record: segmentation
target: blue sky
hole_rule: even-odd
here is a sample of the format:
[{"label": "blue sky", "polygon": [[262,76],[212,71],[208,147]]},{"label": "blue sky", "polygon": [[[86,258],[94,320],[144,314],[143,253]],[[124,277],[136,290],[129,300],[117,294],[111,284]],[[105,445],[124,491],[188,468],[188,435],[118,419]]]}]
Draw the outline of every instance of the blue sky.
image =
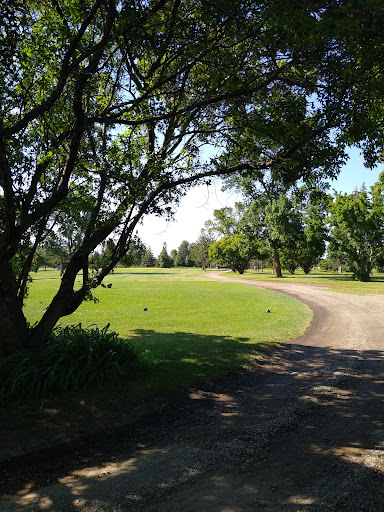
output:
[{"label": "blue sky", "polygon": [[[163,244],[166,241],[168,251],[178,248],[183,239],[193,243],[198,237],[205,221],[212,218],[214,210],[227,206],[232,206],[236,201],[242,199],[235,193],[223,193],[219,190],[221,186],[219,181],[210,187],[203,186],[192,189],[182,201],[175,215],[175,221],[168,222],[163,219],[150,216],[145,219],[143,226],[139,228],[139,234],[145,244],[149,245],[156,257],[160,252]],[[378,180],[379,175],[384,169],[384,164],[380,164],[377,168],[370,170],[364,167],[363,159],[360,154],[358,149],[352,148],[349,152],[350,158],[341,171],[338,179],[331,182],[331,188],[339,192],[351,193],[356,187],[360,188],[363,183],[369,188]]]},{"label": "blue sky", "polygon": [[350,158],[342,170],[337,180],[331,183],[331,188],[339,192],[344,192],[351,193],[356,187],[359,188],[364,182],[368,189],[378,180],[380,174],[384,169],[384,164],[379,164],[375,169],[371,170],[364,167],[364,161],[357,148],[353,148],[349,150]]}]

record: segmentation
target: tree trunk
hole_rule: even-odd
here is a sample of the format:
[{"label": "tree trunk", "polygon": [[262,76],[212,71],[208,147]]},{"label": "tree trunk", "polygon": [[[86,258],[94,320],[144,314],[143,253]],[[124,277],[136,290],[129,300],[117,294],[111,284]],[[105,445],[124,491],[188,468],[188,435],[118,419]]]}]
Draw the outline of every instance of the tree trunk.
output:
[{"label": "tree trunk", "polygon": [[282,273],[279,254],[277,251],[274,251],[273,257],[274,261],[274,271],[275,277],[282,277]]},{"label": "tree trunk", "polygon": [[29,333],[25,316],[24,316],[21,303],[17,296],[13,272],[10,265],[7,261],[6,263],[0,263],[0,351],[6,355],[10,355],[18,350],[25,348],[28,338]]},{"label": "tree trunk", "polygon": [[29,337],[28,344],[28,348],[40,348],[45,344],[52,330],[60,318],[72,314],[78,308],[83,301],[86,291],[83,287],[74,293],[73,288],[73,282],[71,278],[65,279],[65,275],[62,280],[62,283],[58,291],[38,324],[32,331]]},{"label": "tree trunk", "polygon": [[10,355],[19,350],[27,348],[40,348],[45,344],[52,330],[60,318],[74,312],[83,301],[87,289],[83,288],[75,292],[73,290],[73,281],[72,276],[68,276],[67,279],[63,279],[59,290],[40,321],[34,329],[30,332],[27,326],[27,322],[23,312],[21,301],[17,297],[15,282],[11,266],[7,262],[0,265],[0,354]]}]

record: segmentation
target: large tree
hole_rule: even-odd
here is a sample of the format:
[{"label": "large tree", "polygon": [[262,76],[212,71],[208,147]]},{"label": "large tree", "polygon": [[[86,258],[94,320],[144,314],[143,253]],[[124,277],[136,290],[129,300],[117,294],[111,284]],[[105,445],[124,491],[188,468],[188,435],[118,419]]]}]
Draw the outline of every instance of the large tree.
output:
[{"label": "large tree", "polygon": [[292,274],[299,265],[307,273],[324,253],[327,233],[325,204],[327,200],[326,190],[329,186],[317,178],[312,180],[312,185],[301,186],[297,183],[286,183],[272,172],[265,172],[263,176],[256,179],[251,176],[235,175],[226,179],[226,188],[234,188],[243,194],[244,202],[236,204],[236,213],[231,207],[215,211],[215,221],[205,223],[225,235],[228,226],[232,228],[233,232],[242,233],[257,240],[258,245],[268,250],[272,257],[275,276],[282,277],[282,268],[287,268]]},{"label": "large tree", "polygon": [[140,264],[144,267],[154,267],[156,259],[152,252],[151,248],[146,246],[145,251]]},{"label": "large tree", "polygon": [[238,174],[226,179],[226,188],[235,188],[244,195],[244,203],[240,209],[242,213],[241,219],[237,223],[239,229],[263,243],[270,251],[273,263],[273,269],[276,277],[282,277],[280,256],[281,250],[285,249],[285,254],[291,253],[294,249],[300,227],[300,221],[297,213],[293,212],[291,197],[295,189],[295,182],[291,183],[272,171],[268,171],[261,175],[257,176]]},{"label": "large tree", "polygon": [[235,272],[239,272],[241,275],[248,268],[251,260],[256,254],[256,248],[255,241],[250,239],[243,234],[236,234],[232,237],[226,236],[211,244],[208,251],[209,258],[212,262],[229,267]]},{"label": "large tree", "polygon": [[155,263],[155,265],[161,268],[171,268],[173,265],[173,261],[167,251],[167,247],[166,243],[164,243],[161,251]]},{"label": "large tree", "polygon": [[214,210],[213,214],[213,218],[205,222],[205,230],[211,237],[216,238],[224,236],[231,237],[241,232],[242,220],[245,208],[241,202],[237,202],[233,207],[223,207],[223,208]]},{"label": "large tree", "polygon": [[[229,174],[242,169],[254,173],[278,165],[282,173],[292,174],[292,159],[307,163],[300,173],[308,178],[311,171],[309,156],[312,148],[329,159],[337,127],[342,127],[350,111],[351,91],[357,82],[356,61],[361,71],[374,70],[381,49],[374,47],[370,55],[361,55],[361,40],[372,32],[370,25],[359,21],[359,11],[351,4],[348,11],[342,3],[330,6],[327,0],[319,0],[312,7],[290,6],[279,0],[265,4],[239,0],[136,0],[132,1],[102,0],[75,2],[71,0],[13,0],[1,3],[0,64],[0,344],[5,353],[42,345],[60,317],[71,314],[127,252],[138,223],[146,213],[170,214],[172,201],[177,201],[189,185],[213,175]],[[80,244],[71,255],[59,289],[37,326],[30,332],[22,308],[25,290],[19,276],[27,276],[39,243],[54,229],[58,214],[69,209],[88,212]],[[258,158],[230,160],[220,149],[210,163],[199,160],[201,146],[217,141],[218,149],[230,139],[230,131],[237,130],[247,113]],[[88,273],[89,257],[103,241],[113,236],[115,244],[109,258],[93,276]],[[22,250],[29,250],[20,269],[11,263]],[[73,287],[78,272],[83,274],[80,288]],[[349,27],[353,20],[355,45]]]},{"label": "large tree", "polygon": [[271,205],[267,206],[265,215],[266,241],[279,252],[282,267],[293,273],[299,265],[307,275],[311,269],[317,263],[325,251],[328,234],[326,204],[328,200],[326,192],[318,188],[312,190],[307,187],[300,187],[293,190],[289,198],[285,196],[281,197]]},{"label": "large tree", "polygon": [[332,235],[328,252],[332,255],[345,260],[352,271],[355,279],[362,281],[369,281],[371,273],[375,264],[382,261],[384,252],[384,173],[381,173],[379,182],[374,185],[369,193],[364,187],[351,194],[336,193],[335,197],[329,208],[331,213],[330,220],[332,227]]},{"label": "large tree", "polygon": [[329,231],[326,205],[328,201],[324,191],[315,190],[295,202],[295,206],[299,213],[301,224],[301,228],[295,250],[294,259],[307,275],[316,264],[324,254],[326,247],[326,243],[329,239]]}]

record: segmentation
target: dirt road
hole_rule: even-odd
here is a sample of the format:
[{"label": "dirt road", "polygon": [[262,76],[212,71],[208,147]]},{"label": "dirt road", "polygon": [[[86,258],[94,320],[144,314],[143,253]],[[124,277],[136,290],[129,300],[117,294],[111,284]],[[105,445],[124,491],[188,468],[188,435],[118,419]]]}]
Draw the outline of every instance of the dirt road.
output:
[{"label": "dirt road", "polygon": [[[237,373],[159,406],[156,413],[136,427],[114,429],[101,439],[94,439],[90,446],[73,447],[74,453],[51,452],[48,460],[36,459],[31,461],[40,483],[32,492],[28,491],[28,473],[21,471],[12,493],[0,502],[0,512],[40,511],[129,512],[138,510],[162,512],[251,512],[384,511],[384,369],[384,295],[368,296],[344,295],[305,285],[272,282],[261,285],[293,296],[312,307],[315,319],[305,335],[273,351],[257,369]],[[248,286],[257,283],[245,281]]]}]

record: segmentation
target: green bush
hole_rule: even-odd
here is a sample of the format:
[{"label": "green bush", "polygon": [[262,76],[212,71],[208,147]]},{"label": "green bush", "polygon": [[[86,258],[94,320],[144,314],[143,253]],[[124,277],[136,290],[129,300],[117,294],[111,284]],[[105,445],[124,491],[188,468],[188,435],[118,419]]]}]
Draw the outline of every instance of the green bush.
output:
[{"label": "green bush", "polygon": [[81,389],[90,384],[100,385],[104,382],[117,380],[148,364],[146,360],[139,351],[128,342],[119,338],[115,332],[108,330],[109,324],[101,330],[96,327],[83,328],[81,324],[55,328],[46,346],[38,350],[25,350],[17,352],[0,360],[0,403],[4,404],[10,401],[20,401],[24,399],[38,398],[44,395],[61,393]]}]

